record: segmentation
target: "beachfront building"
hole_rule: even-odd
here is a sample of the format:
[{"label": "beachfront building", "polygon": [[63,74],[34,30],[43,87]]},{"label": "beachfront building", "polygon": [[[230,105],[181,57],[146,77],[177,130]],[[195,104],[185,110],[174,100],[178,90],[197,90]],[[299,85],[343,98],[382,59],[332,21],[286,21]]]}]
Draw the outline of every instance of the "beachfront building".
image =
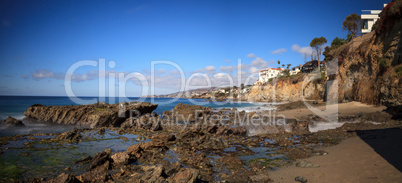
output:
[{"label": "beachfront building", "polygon": [[268,81],[269,79],[277,77],[283,70],[282,68],[266,68],[268,69],[260,70],[259,73],[259,80],[257,80],[261,83],[269,82]]},{"label": "beachfront building", "polygon": [[[372,31],[372,28],[376,21],[378,21],[380,17],[381,10],[362,10],[361,18],[362,24],[362,30],[361,28],[362,34],[368,33]],[[386,5],[388,4],[384,4],[384,8]]]},{"label": "beachfront building", "polygon": [[294,67],[290,69],[289,74],[291,75],[295,75],[301,71],[301,65]]},{"label": "beachfront building", "polygon": [[[312,60],[314,61],[310,61],[306,63],[302,66],[301,67],[301,72],[304,73],[309,73],[316,69],[318,66],[318,61],[316,60]],[[320,68],[324,68],[325,67],[325,63],[326,62],[322,61],[320,63]]]}]

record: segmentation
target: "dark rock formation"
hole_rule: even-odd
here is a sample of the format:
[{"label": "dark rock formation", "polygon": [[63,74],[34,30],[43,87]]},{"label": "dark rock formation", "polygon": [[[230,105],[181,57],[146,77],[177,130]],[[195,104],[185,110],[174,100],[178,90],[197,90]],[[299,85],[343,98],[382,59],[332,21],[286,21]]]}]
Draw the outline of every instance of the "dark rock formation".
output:
[{"label": "dark rock formation", "polygon": [[158,104],[152,104],[148,102],[131,102],[129,103],[109,104],[105,104],[99,103],[87,105],[69,106],[46,106],[38,104],[33,105],[27,109],[24,113],[26,117],[42,121],[61,124],[76,125],[95,127],[118,126],[130,117],[131,112],[133,116],[137,116],[145,114],[150,113],[157,108]]},{"label": "dark rock formation", "polygon": [[159,134],[153,137],[152,140],[155,141],[160,141],[165,142],[172,141],[176,140],[176,139],[175,135],[167,133],[163,133]]},{"label": "dark rock formation", "polygon": [[131,157],[125,152],[118,152],[120,153],[115,153],[115,154],[111,156],[111,160],[112,159],[114,164],[117,165],[126,165],[128,164],[136,161],[136,158]]},{"label": "dark rock formation", "polygon": [[145,175],[141,178],[139,182],[166,182],[165,178],[166,176],[165,172],[165,168],[161,165],[155,167],[154,166],[148,167],[143,167],[144,172],[145,170]]},{"label": "dark rock formation", "polygon": [[110,157],[109,159],[109,154],[106,152],[101,152],[99,153],[93,158],[92,159],[89,163],[89,165],[88,169],[91,170],[92,170],[99,166],[104,164],[105,162],[109,161]]},{"label": "dark rock formation", "polygon": [[71,175],[63,173],[61,174],[56,178],[50,180],[45,182],[49,183],[78,183],[82,182],[78,180],[74,175]]},{"label": "dark rock formation", "polygon": [[199,181],[198,178],[199,174],[199,170],[192,168],[188,168],[176,174],[175,175],[175,176],[170,179],[170,182],[195,182]]},{"label": "dark rock formation", "polygon": [[111,179],[110,172],[109,174],[110,162],[108,161],[106,161],[103,165],[99,166],[92,170],[81,175],[77,177],[81,182],[106,182]]},{"label": "dark rock formation", "polygon": [[73,130],[62,133],[55,138],[58,140],[73,142],[78,142],[80,141],[82,137],[78,129],[76,128],[73,129]]},{"label": "dark rock formation", "polygon": [[74,164],[84,164],[89,163],[92,159],[92,157],[90,156],[88,156],[82,159],[80,159],[76,161],[74,161]]},{"label": "dark rock formation", "polygon": [[[196,119],[206,113],[210,113],[210,107],[206,107],[197,105],[191,105],[179,103],[179,104],[176,105],[172,111],[173,113],[173,119],[177,120],[175,121],[186,122],[192,122],[196,121]],[[169,111],[169,112],[164,111],[164,116],[168,116],[172,113]]]},{"label": "dark rock formation", "polygon": [[140,159],[142,156],[144,152],[160,152],[168,149],[166,145],[162,142],[156,141],[152,141],[150,142],[144,142],[139,144],[135,144],[129,147],[126,152],[128,155],[133,156],[138,159]]},{"label": "dark rock formation", "polygon": [[179,171],[182,167],[181,163],[177,161],[176,163],[175,163],[171,166],[166,169],[168,170],[165,170],[165,172],[167,176],[171,176],[176,173],[179,172]]},{"label": "dark rock formation", "polygon": [[22,121],[16,119],[10,116],[9,117],[1,121],[3,122],[3,123],[14,126],[25,126],[22,122]]}]

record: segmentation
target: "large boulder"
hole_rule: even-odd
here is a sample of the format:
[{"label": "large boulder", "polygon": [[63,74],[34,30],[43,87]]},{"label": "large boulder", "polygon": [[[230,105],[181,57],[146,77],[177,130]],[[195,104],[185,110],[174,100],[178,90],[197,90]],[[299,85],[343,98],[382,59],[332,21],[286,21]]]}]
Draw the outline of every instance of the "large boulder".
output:
[{"label": "large boulder", "polygon": [[132,162],[135,162],[136,160],[135,156],[130,157],[126,152],[118,152],[120,153],[115,153],[115,154],[111,156],[111,160],[112,159],[114,164],[117,165],[126,165]]},{"label": "large boulder", "polygon": [[46,106],[38,104],[35,104],[28,108],[24,113],[26,117],[38,120],[52,123],[72,125],[77,125],[89,127],[97,127],[116,126],[120,126],[131,114],[136,117],[145,114],[150,113],[157,108],[158,104],[152,104],[148,102],[126,102],[124,103],[112,104],[98,103],[86,105],[68,106]]}]

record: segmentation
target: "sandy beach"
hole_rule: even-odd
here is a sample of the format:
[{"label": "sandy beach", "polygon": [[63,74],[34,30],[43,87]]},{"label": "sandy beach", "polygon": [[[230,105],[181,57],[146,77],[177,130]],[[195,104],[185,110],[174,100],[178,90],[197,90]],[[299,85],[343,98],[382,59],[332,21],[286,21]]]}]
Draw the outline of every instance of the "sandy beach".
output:
[{"label": "sandy beach", "polygon": [[295,177],[300,176],[306,178],[308,182],[314,183],[335,182],[346,182],[354,183],[358,182],[365,183],[375,183],[382,182],[387,183],[396,182],[401,182],[402,178],[401,168],[402,158],[399,154],[402,154],[402,140],[401,129],[372,130],[371,132],[364,132],[358,137],[349,138],[334,146],[321,149],[329,153],[327,155],[310,157],[305,159],[315,165],[321,165],[317,168],[306,168],[296,167],[295,163],[287,167],[282,167],[277,171],[270,173],[269,176],[274,182],[294,182]]},{"label": "sandy beach", "polygon": [[385,106],[381,106],[369,105],[358,102],[350,102],[348,103],[342,103],[331,105],[327,105],[315,106],[314,105],[312,110],[308,108],[295,109],[280,111],[277,112],[277,114],[281,114],[285,116],[287,118],[294,118],[299,120],[302,116],[303,117],[310,115],[317,115],[313,110],[315,109],[319,111],[319,112],[323,112],[327,111],[328,115],[337,111],[338,112],[338,116],[342,117],[360,113],[367,113],[380,112],[386,109],[386,107]]}]

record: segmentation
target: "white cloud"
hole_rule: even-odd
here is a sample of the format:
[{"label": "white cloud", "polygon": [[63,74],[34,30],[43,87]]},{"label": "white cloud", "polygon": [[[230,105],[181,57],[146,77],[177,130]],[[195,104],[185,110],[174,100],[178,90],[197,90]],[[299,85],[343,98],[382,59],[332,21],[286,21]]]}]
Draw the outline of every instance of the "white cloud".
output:
[{"label": "white cloud", "polygon": [[204,73],[211,74],[215,74],[216,67],[214,66],[206,66],[205,68],[199,69],[194,72]]},{"label": "white cloud", "polygon": [[306,53],[307,56],[310,56],[313,51],[314,50],[310,47],[300,47],[299,45],[295,44],[292,45],[292,50],[296,52],[301,53],[303,57]]},{"label": "white cloud", "polygon": [[171,71],[170,70],[169,74],[174,75],[180,75],[180,71],[176,69],[175,69]]},{"label": "white cloud", "polygon": [[214,75],[214,78],[223,78],[228,74],[222,73],[218,73]]},{"label": "white cloud", "polygon": [[254,74],[259,73],[259,69],[256,67],[251,67],[249,70],[251,74]]},{"label": "white cloud", "polygon": [[226,59],[222,60],[228,63],[232,62],[230,61],[232,60]]},{"label": "white cloud", "polygon": [[261,68],[266,68],[268,64],[268,63],[261,58],[260,57],[256,57],[256,59],[251,62],[251,66],[255,66]]},{"label": "white cloud", "polygon": [[255,58],[256,57],[254,53],[251,53],[246,56],[250,58]]},{"label": "white cloud", "polygon": [[[262,60],[261,58],[256,58],[253,66],[250,64],[241,64],[234,66],[220,66],[220,72],[216,72],[217,68],[211,65],[205,67],[197,71],[203,71],[193,77],[190,82],[189,88],[194,88],[207,87],[209,82],[213,86],[220,86],[239,85],[248,81],[247,84],[252,84],[259,78],[255,75],[260,70],[259,66],[264,66],[267,62]],[[72,82],[81,82],[93,80],[96,80],[100,77],[113,77],[118,78],[120,73],[124,73],[124,76],[130,75],[134,78],[127,80],[131,83],[131,87],[135,87],[134,90],[143,90],[140,88],[151,86],[151,77],[150,72],[135,73],[127,72],[105,71],[92,70],[82,73],[74,73],[72,76]],[[185,75],[185,81],[183,84],[179,72],[175,69],[159,69],[155,71],[155,83],[152,83],[155,88],[157,94],[163,94],[169,91],[173,91],[171,93],[179,91],[180,87],[185,85],[191,73],[196,73],[196,71],[192,72],[187,71]],[[45,81],[51,79],[64,80],[65,73],[58,73],[48,70],[36,70],[29,76],[22,75],[23,78],[32,78],[36,80],[41,80],[46,79]],[[116,85],[119,86],[127,83],[116,81]],[[148,95],[150,90],[146,90],[147,93],[140,94],[143,95]],[[142,79],[146,79],[146,82],[142,83]],[[110,76],[111,72],[115,74],[114,76]],[[133,83],[136,86],[132,86]]]},{"label": "white cloud", "polygon": [[285,48],[280,48],[282,49],[275,50],[270,53],[274,54],[281,54],[287,51]]},{"label": "white cloud", "polygon": [[232,72],[236,70],[236,71],[239,70],[248,70],[251,66],[247,64],[239,64],[235,66],[221,66],[220,69],[222,72]]},{"label": "white cloud", "polygon": [[234,68],[237,70],[248,70],[250,67],[250,65],[244,64],[239,64]]},{"label": "white cloud", "polygon": [[220,69],[221,71],[226,72],[231,72],[235,69],[231,66],[221,66]]},{"label": "white cloud", "polygon": [[216,70],[215,66],[206,66],[205,69],[207,71],[215,71]]},{"label": "white cloud", "polygon": [[[71,79],[73,81],[80,82],[90,80],[94,80],[100,77],[109,77],[109,73],[115,73],[115,77],[117,77],[117,73],[113,71],[108,71],[100,72],[100,74],[98,70],[92,70],[86,73],[73,73]],[[35,80],[47,79],[51,79],[64,80],[65,78],[65,73],[56,73],[52,71],[48,70],[37,70],[34,72],[32,72],[32,78]],[[21,77],[26,78],[28,78],[24,75]]]},{"label": "white cloud", "polygon": [[161,68],[160,68],[156,70],[156,74],[160,75],[168,73],[167,72],[165,69]]},{"label": "white cloud", "polygon": [[59,73],[55,73],[51,71],[47,70],[37,70],[34,72],[32,72],[32,78],[35,80],[37,80],[49,78],[57,79],[61,80],[59,79],[64,79],[63,74]]}]

